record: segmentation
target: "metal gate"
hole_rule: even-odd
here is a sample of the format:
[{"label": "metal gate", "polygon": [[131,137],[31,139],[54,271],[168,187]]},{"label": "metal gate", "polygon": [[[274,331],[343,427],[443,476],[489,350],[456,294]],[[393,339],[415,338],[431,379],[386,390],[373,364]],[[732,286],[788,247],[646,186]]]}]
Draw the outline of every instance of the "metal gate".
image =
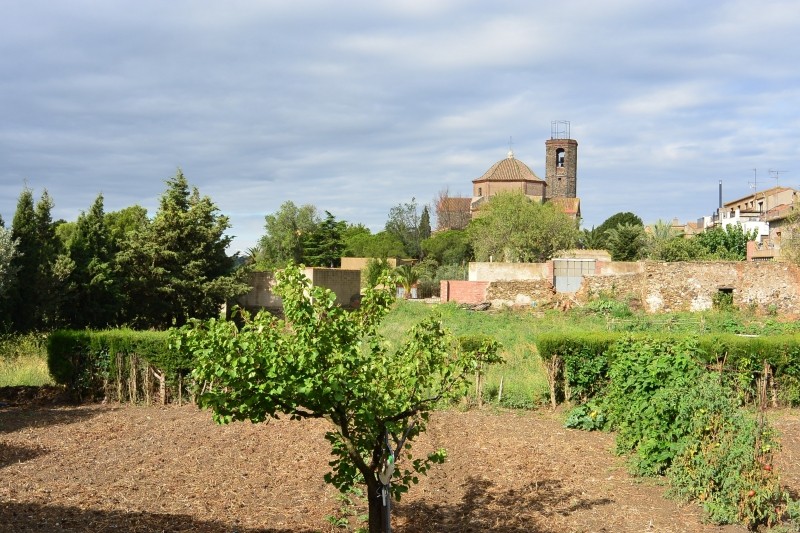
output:
[{"label": "metal gate", "polygon": [[553,259],[553,266],[554,286],[557,292],[573,293],[579,289],[583,280],[583,276],[594,274],[595,268],[595,259]]}]

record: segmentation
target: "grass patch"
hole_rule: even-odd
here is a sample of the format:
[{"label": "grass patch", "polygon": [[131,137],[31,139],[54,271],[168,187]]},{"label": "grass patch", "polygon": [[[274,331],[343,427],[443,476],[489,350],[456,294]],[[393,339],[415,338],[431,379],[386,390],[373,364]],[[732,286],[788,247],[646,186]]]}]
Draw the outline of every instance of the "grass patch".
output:
[{"label": "grass patch", "polygon": [[9,334],[0,336],[0,387],[13,386],[34,386],[53,385],[54,383],[49,373],[47,364],[46,341],[46,335],[32,333],[30,334]]}]

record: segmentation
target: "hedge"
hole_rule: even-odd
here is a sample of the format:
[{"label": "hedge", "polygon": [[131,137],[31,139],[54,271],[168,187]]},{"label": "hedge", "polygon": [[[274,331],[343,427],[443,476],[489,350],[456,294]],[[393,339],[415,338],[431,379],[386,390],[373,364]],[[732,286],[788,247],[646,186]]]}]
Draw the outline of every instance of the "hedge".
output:
[{"label": "hedge", "polygon": [[193,365],[190,355],[169,348],[169,332],[143,331],[120,329],[107,331],[69,330],[58,330],[49,335],[47,348],[49,371],[57,383],[64,385],[78,398],[101,398],[135,402],[140,401],[151,402],[156,393],[164,404],[169,396],[181,400],[185,387],[182,379],[191,372]]},{"label": "hedge", "polygon": [[[759,383],[765,384],[761,394],[767,394],[767,399],[773,406],[784,405],[800,405],[800,335],[783,335],[766,337],[744,336],[733,334],[710,334],[697,337],[703,363],[707,368],[724,374],[745,402],[755,402]],[[572,333],[542,334],[535,342],[547,372],[550,385],[551,402],[554,407],[558,402],[585,403],[602,389],[607,381],[607,373],[611,363],[609,354],[611,346],[623,338],[640,338],[646,334],[613,333]],[[677,341],[686,336],[671,334],[655,335],[647,334],[651,338]]]}]

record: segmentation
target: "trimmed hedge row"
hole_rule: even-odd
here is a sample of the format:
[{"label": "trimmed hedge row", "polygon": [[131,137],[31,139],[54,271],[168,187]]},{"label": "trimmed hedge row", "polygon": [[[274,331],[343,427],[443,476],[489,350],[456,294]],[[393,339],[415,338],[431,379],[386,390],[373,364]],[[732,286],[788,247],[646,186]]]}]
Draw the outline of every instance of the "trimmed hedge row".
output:
[{"label": "trimmed hedge row", "polygon": [[[800,405],[800,335],[785,335],[765,337],[751,337],[732,334],[711,334],[697,337],[703,363],[708,368],[723,373],[745,402],[754,402],[759,382],[765,383],[771,405]],[[547,371],[553,407],[560,401],[583,403],[602,390],[608,380],[607,374],[612,362],[610,358],[611,347],[622,338],[641,338],[646,334],[614,333],[559,333],[541,335],[536,341],[537,348]],[[647,334],[651,338],[679,341],[687,336],[666,334],[654,336]]]},{"label": "trimmed hedge row", "polygon": [[78,398],[103,398],[135,402],[143,400],[149,404],[157,393],[162,403],[166,402],[168,396],[181,399],[184,389],[183,378],[190,373],[194,363],[188,354],[169,349],[169,332],[139,331],[121,329],[105,331],[73,330],[58,330],[49,335],[47,348],[49,371],[57,383],[64,385]]}]

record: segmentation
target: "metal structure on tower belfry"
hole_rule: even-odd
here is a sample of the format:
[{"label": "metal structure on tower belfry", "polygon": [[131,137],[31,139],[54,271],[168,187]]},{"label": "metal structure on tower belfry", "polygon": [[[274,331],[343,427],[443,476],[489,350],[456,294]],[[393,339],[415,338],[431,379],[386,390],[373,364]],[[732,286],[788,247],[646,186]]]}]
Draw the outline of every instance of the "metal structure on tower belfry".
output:
[{"label": "metal structure on tower belfry", "polygon": [[551,139],[570,139],[570,121],[551,121]]}]

